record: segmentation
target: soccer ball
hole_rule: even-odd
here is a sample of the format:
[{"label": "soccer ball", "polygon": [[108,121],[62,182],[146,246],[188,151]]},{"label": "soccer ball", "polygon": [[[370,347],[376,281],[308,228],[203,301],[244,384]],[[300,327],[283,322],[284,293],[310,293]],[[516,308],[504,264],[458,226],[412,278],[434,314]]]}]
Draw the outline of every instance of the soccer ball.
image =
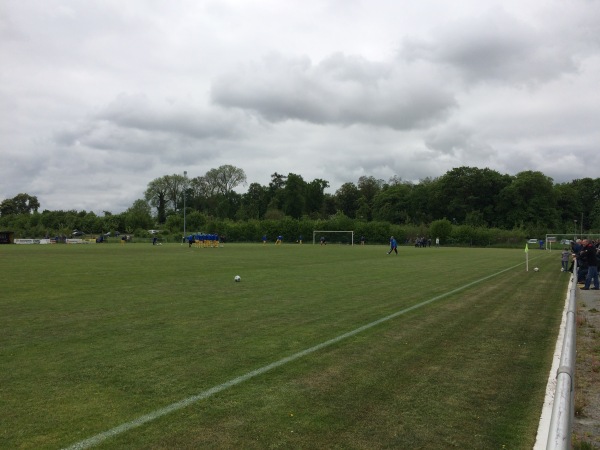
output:
[{"label": "soccer ball", "polygon": [[238,275],[237,274],[234,278],[235,283],[236,282],[240,282],[241,281],[241,277]]},{"label": "soccer ball", "polygon": [[538,266],[537,268],[536,266],[534,269],[535,272],[538,272],[539,270]]}]

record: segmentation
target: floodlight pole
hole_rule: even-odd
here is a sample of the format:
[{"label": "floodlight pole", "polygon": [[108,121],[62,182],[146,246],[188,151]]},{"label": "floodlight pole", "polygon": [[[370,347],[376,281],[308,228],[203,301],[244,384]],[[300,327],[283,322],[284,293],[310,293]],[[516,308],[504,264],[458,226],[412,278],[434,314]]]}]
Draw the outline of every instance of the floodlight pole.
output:
[{"label": "floodlight pole", "polygon": [[187,171],[184,171],[184,185],[183,189],[184,197],[184,206],[183,204],[184,212],[184,240],[187,236],[186,235],[186,191]]}]

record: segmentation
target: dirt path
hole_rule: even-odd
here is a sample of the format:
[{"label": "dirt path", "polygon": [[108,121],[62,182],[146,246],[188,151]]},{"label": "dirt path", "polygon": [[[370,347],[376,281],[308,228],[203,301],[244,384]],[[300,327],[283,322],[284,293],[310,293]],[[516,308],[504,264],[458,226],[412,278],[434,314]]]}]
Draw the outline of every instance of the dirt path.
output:
[{"label": "dirt path", "polygon": [[575,378],[575,418],[573,426],[573,440],[574,448],[578,448],[577,444],[586,443],[600,449],[600,291],[591,290],[587,291],[577,290],[577,299],[578,312],[577,319],[577,340],[576,344],[577,352]]}]

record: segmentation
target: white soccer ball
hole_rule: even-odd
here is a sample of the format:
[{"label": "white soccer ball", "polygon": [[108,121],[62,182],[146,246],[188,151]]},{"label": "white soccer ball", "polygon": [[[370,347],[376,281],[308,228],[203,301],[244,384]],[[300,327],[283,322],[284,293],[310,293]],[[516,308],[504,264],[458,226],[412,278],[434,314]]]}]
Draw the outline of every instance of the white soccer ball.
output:
[{"label": "white soccer ball", "polygon": [[536,266],[533,270],[536,272],[540,271],[539,270],[538,266],[537,268]]},{"label": "white soccer ball", "polygon": [[234,278],[235,283],[236,282],[240,282],[241,281],[241,277],[238,275],[237,274]]}]

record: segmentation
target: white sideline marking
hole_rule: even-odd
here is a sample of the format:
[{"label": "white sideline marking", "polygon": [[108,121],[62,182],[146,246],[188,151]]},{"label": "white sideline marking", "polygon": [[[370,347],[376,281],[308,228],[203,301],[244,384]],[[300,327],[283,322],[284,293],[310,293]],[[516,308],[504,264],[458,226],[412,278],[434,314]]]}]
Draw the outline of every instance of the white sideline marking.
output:
[{"label": "white sideline marking", "polygon": [[99,444],[108,439],[145,424],[166,415],[179,410],[231,387],[257,376],[334,344],[406,313],[417,309],[501,274],[524,264],[521,263],[467,284],[382,318],[334,338],[250,372],[180,401],[159,409],[84,440],[64,449],[65,450],[79,450],[86,449]]}]

